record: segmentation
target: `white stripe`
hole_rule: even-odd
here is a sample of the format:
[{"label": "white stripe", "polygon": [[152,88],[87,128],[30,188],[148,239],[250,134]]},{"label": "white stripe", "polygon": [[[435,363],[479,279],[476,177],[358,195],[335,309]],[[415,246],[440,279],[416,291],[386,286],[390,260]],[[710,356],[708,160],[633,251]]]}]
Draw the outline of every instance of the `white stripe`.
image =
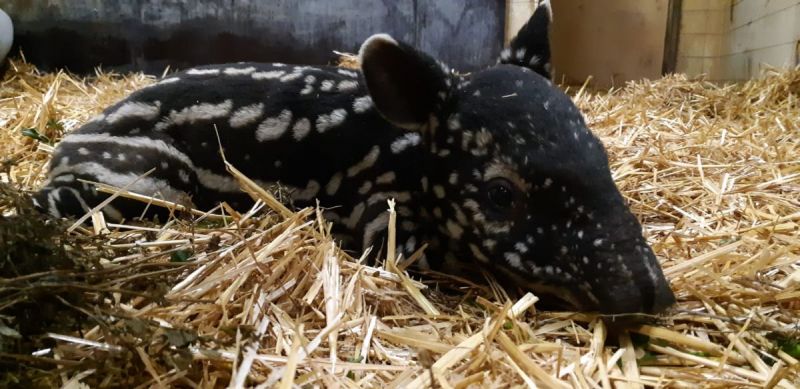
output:
[{"label": "white stripe", "polygon": [[277,117],[269,117],[262,122],[258,127],[255,134],[256,139],[261,142],[271,141],[280,138],[290,126],[292,115],[291,111],[287,110],[283,110]]},{"label": "white stripe", "polygon": [[230,126],[234,128],[240,128],[249,125],[258,120],[263,113],[264,107],[263,102],[250,105],[244,106],[235,111],[232,115],[229,121]]},{"label": "white stripe", "polygon": [[339,173],[334,174],[326,186],[326,193],[330,196],[334,196],[340,187],[342,181],[343,175],[340,171]]},{"label": "white stripe", "polygon": [[421,139],[420,135],[415,132],[410,132],[400,137],[393,141],[390,147],[393,153],[397,154],[400,153],[406,149],[411,146],[416,146],[420,143]]},{"label": "white stripe", "polygon": [[411,197],[409,192],[401,192],[392,191],[388,192],[380,192],[372,194],[367,200],[367,204],[371,206],[381,201],[384,201],[390,198],[394,198],[397,202],[401,203],[409,201]]},{"label": "white stripe", "polygon": [[376,233],[380,230],[387,227],[388,223],[389,216],[387,212],[383,212],[377,217],[368,223],[365,228],[363,237],[362,248],[365,250],[372,245],[372,241]]},{"label": "white stripe", "polygon": [[252,67],[240,68],[227,68],[222,72],[226,75],[232,75],[230,76],[239,75],[247,75],[252,73],[256,70],[255,67],[250,66]]},{"label": "white stripe", "polygon": [[320,185],[316,180],[311,180],[304,189],[298,191],[292,192],[291,196],[293,200],[302,201],[309,201],[315,198],[320,189]]},{"label": "white stripe", "polygon": [[256,72],[251,75],[251,77],[255,80],[276,79],[284,75],[286,72],[282,70],[274,70],[272,71]]},{"label": "white stripe", "polygon": [[61,144],[80,143],[111,143],[121,146],[156,150],[172,158],[180,161],[186,165],[193,168],[194,166],[191,160],[188,156],[172,146],[161,140],[148,137],[121,137],[113,136],[108,133],[88,134],[82,134],[74,133],[68,135],[62,139]]},{"label": "white stripe", "polygon": [[68,191],[73,194],[73,195],[79,203],[84,211],[87,212],[92,209],[90,208],[84,200],[80,194],[80,192],[74,188],[68,187],[60,187],[59,190],[64,189]]},{"label": "white stripe", "polygon": [[[167,155],[171,158],[179,161],[186,165],[189,169],[195,172],[199,183],[206,188],[215,190],[221,192],[237,192],[241,189],[238,183],[232,176],[216,174],[210,170],[196,167],[189,157],[174,147],[161,140],[145,137],[115,137],[105,133],[100,134],[71,134],[62,139],[61,143],[112,143],[120,146],[131,147],[135,147],[159,151]],[[59,175],[54,169],[48,176],[55,177]],[[62,172],[72,172],[69,168],[63,168]],[[266,185],[256,181],[260,186],[267,187]]]},{"label": "white stripe", "polygon": [[123,104],[112,113],[108,114],[105,119],[107,123],[112,124],[116,123],[117,121],[131,117],[138,117],[147,120],[153,120],[157,118],[160,112],[161,105],[160,101],[155,101],[152,103],[131,101]]},{"label": "white stripe", "polygon": [[[124,187],[137,179],[140,175],[133,173],[119,173],[112,171],[99,163],[91,162],[85,162],[72,165],[60,165],[52,170],[50,174],[56,176],[66,173],[71,173],[84,174],[93,177],[98,181],[106,184],[118,187]],[[186,193],[173,188],[168,182],[162,179],[144,177],[128,188],[129,191],[145,195],[154,196],[160,194],[164,200],[175,202],[179,201]]]},{"label": "white stripe", "polygon": [[214,75],[219,74],[220,70],[218,69],[191,69],[186,72],[186,74],[193,75]]},{"label": "white stripe", "polygon": [[210,120],[215,118],[228,116],[233,106],[232,100],[228,99],[218,104],[208,103],[202,103],[186,107],[179,111],[172,110],[167,118],[164,118],[156,127],[157,130],[162,130],[172,125],[181,125],[187,123],[192,124],[198,121],[205,120]]},{"label": "white stripe", "polygon": [[48,207],[49,213],[56,218],[60,218],[61,214],[58,210],[56,203],[59,199],[60,195],[57,190],[52,190],[47,194]]},{"label": "white stripe", "polygon": [[363,160],[349,168],[347,171],[347,176],[352,177],[369,168],[374,165],[378,158],[380,154],[380,148],[377,146],[373,146],[369,153],[365,156]]}]

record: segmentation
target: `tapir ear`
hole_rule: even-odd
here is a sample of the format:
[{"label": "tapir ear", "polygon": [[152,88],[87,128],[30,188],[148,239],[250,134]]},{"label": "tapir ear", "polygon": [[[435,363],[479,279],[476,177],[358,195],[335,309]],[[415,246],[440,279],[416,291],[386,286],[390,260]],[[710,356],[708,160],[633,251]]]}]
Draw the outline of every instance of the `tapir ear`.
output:
[{"label": "tapir ear", "polygon": [[516,36],[512,39],[508,48],[504,49],[500,56],[499,63],[516,65],[528,68],[550,80],[550,61],[551,55],[550,51],[549,30],[552,17],[552,12],[550,6],[550,0],[542,0],[528,21],[518,32]]},{"label": "tapir ear", "polygon": [[431,115],[441,109],[446,98],[450,83],[449,76],[444,66],[429,56],[404,43],[397,41],[387,34],[376,34],[367,39],[363,44],[359,52],[360,61],[367,88],[377,110],[390,122],[399,127],[411,130],[419,130],[429,123]]}]

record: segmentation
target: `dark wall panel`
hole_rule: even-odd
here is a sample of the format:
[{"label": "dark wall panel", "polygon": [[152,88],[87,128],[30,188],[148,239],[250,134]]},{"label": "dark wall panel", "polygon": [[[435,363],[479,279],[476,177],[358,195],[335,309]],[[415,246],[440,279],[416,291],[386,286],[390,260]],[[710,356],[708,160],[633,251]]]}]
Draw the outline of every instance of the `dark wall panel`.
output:
[{"label": "dark wall panel", "polygon": [[0,5],[13,19],[16,31],[15,46],[22,49],[28,60],[45,69],[65,67],[77,73],[89,73],[98,65],[117,70],[141,70],[159,74],[165,67],[182,68],[199,64],[241,61],[281,62],[316,64],[330,63],[334,57],[332,50],[355,52],[365,38],[376,32],[387,32],[397,38],[414,44],[463,71],[475,70],[493,63],[502,46],[506,2],[499,0],[0,0]]}]

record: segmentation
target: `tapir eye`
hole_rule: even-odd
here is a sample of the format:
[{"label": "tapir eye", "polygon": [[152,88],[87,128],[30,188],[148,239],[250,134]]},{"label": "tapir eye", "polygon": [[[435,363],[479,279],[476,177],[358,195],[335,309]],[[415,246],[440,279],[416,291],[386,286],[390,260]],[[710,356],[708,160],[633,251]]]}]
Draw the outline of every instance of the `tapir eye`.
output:
[{"label": "tapir eye", "polygon": [[501,178],[494,178],[487,184],[487,192],[488,198],[492,205],[498,208],[498,210],[506,210],[513,207],[515,198],[513,185],[508,180]]}]

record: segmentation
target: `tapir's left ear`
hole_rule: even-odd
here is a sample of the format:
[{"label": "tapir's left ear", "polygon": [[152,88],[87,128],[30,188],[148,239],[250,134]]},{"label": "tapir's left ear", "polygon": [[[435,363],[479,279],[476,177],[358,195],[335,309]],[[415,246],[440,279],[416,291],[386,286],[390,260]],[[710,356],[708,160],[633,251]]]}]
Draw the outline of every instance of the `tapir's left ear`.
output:
[{"label": "tapir's left ear", "polygon": [[512,39],[508,48],[504,49],[498,61],[499,63],[516,65],[528,68],[548,79],[551,77],[550,70],[550,63],[551,57],[549,35],[549,31],[552,15],[550,0],[542,0],[527,23],[519,30],[516,36]]},{"label": "tapir's left ear", "polygon": [[397,41],[387,34],[376,34],[367,39],[363,44],[359,52],[361,66],[368,90],[377,110],[390,122],[399,127],[411,130],[419,130],[429,123],[431,115],[439,110],[447,97],[450,82],[449,75],[443,65],[427,55],[406,44]]}]

